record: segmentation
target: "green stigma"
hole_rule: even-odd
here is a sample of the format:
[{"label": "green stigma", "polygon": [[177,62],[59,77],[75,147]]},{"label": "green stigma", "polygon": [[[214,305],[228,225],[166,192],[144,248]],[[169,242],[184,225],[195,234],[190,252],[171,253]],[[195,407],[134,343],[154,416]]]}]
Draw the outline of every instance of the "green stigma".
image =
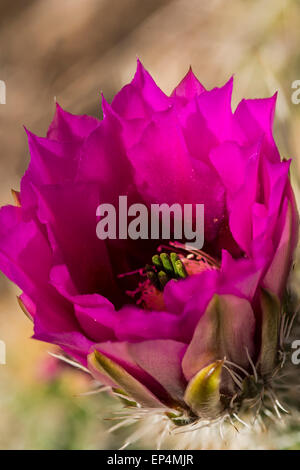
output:
[{"label": "green stigma", "polygon": [[167,283],[171,280],[177,280],[186,278],[188,274],[182,261],[175,252],[173,252],[169,255],[166,253],[157,254],[152,257],[152,261],[153,265],[146,265],[145,269],[147,277],[152,284],[158,289],[162,291]]}]

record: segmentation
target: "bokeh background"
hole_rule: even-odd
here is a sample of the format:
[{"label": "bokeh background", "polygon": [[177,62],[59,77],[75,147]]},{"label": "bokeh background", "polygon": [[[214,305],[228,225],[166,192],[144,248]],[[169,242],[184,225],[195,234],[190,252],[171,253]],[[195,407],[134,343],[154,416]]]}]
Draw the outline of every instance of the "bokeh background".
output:
[{"label": "bokeh background", "polygon": [[[291,102],[292,82],[300,78],[300,1],[295,0],[9,0],[0,0],[0,79],[5,81],[7,89],[7,103],[0,106],[0,204],[12,203],[10,188],[19,189],[19,179],[28,165],[29,157],[23,124],[38,135],[44,135],[54,112],[55,99],[70,112],[101,116],[100,90],[109,102],[116,92],[133,77],[137,55],[163,90],[169,94],[191,65],[199,78],[207,88],[222,85],[233,73],[235,77],[233,108],[242,97],[248,98],[270,96],[278,89],[279,94],[275,128],[275,136],[283,156],[293,157],[292,177],[297,189],[300,172],[300,107]],[[1,274],[0,279],[0,338],[7,343],[7,364],[0,367],[0,449],[114,449],[121,446],[126,432],[106,433],[111,424],[106,418],[119,406],[104,394],[84,394],[95,387],[87,375],[60,364],[48,354],[53,348],[30,339],[32,328],[30,322],[21,312],[16,301],[17,290]],[[281,440],[273,439],[256,445],[270,448],[298,448],[300,441],[299,429],[293,435]],[[151,447],[149,439],[139,444],[141,448]]]}]

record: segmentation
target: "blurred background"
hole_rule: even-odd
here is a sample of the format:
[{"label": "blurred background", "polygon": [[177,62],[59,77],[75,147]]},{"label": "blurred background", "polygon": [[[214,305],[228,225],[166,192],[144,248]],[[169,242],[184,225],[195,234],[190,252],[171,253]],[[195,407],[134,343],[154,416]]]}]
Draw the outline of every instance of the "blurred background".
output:
[{"label": "blurred background", "polygon": [[[23,0],[0,0],[0,79],[6,82],[6,105],[0,105],[0,205],[12,203],[10,188],[18,189],[20,178],[28,165],[29,157],[23,124],[38,135],[45,135],[53,114],[55,98],[69,112],[101,116],[100,90],[109,102],[116,92],[134,76],[137,55],[163,90],[169,94],[191,66],[202,83],[208,88],[222,85],[233,73],[235,77],[233,108],[242,97],[251,98],[269,96],[279,89],[275,129],[276,139],[283,156],[293,158],[292,178],[297,185],[300,173],[300,107],[291,102],[292,82],[300,79],[300,1],[295,0]],[[0,274],[0,339],[5,341],[7,349],[7,365],[0,365],[0,449],[115,449],[122,445],[126,430],[109,434],[105,431],[111,424],[105,417],[118,408],[117,404],[104,394],[83,395],[94,387],[87,375],[62,365],[48,354],[53,348],[30,339],[32,327],[17,305],[16,296],[19,292]],[[300,431],[296,430],[292,439],[267,441],[266,448],[298,448]],[[138,445],[144,449],[149,446],[149,441]]]}]

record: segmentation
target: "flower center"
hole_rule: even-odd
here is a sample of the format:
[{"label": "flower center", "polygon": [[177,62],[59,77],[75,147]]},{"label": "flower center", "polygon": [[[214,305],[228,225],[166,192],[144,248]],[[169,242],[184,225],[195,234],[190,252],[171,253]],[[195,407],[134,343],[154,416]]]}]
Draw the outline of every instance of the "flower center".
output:
[{"label": "flower center", "polygon": [[[139,283],[138,288],[133,292],[127,292],[127,294],[136,299],[136,304],[146,309],[161,311],[165,308],[163,294],[164,289],[167,283],[172,280],[177,281],[183,280],[191,275],[200,273],[208,269],[218,269],[219,265],[217,261],[205,253],[199,250],[192,250],[183,245],[176,243],[171,244],[178,252],[173,251],[169,253],[162,251],[163,247],[159,248],[160,254],[155,254],[152,258],[152,264],[147,264],[141,272],[141,276],[147,279]],[[170,250],[170,247],[165,247],[166,248]]]}]

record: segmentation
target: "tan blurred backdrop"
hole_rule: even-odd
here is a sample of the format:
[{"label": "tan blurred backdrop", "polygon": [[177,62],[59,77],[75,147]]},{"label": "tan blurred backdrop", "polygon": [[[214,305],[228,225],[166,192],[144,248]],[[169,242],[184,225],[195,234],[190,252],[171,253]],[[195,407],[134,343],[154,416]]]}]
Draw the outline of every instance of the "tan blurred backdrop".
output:
[{"label": "tan blurred backdrop", "polygon": [[[279,90],[275,130],[277,141],[283,155],[294,158],[292,177],[297,181],[300,164],[300,106],[291,103],[292,82],[300,78],[300,2],[295,0],[18,0],[0,0],[0,79],[6,82],[6,105],[0,105],[0,204],[11,203],[10,188],[19,188],[19,181],[30,160],[23,125],[39,135],[44,135],[53,114],[55,97],[62,106],[71,112],[101,116],[100,90],[110,102],[116,92],[133,77],[138,56],[163,90],[169,94],[191,65],[200,80],[208,88],[221,85],[233,74],[235,74],[234,105],[243,97],[265,97]],[[104,416],[106,410],[114,406],[108,398],[96,396],[78,397],[80,393],[89,390],[90,384],[83,376],[67,369],[61,374],[56,365],[46,360],[49,347],[30,340],[31,324],[20,312],[15,299],[16,290],[1,274],[0,281],[0,338],[7,344],[7,366],[0,365],[0,448],[117,448],[122,440],[123,434],[108,435],[104,430],[108,425],[97,414]]]}]

